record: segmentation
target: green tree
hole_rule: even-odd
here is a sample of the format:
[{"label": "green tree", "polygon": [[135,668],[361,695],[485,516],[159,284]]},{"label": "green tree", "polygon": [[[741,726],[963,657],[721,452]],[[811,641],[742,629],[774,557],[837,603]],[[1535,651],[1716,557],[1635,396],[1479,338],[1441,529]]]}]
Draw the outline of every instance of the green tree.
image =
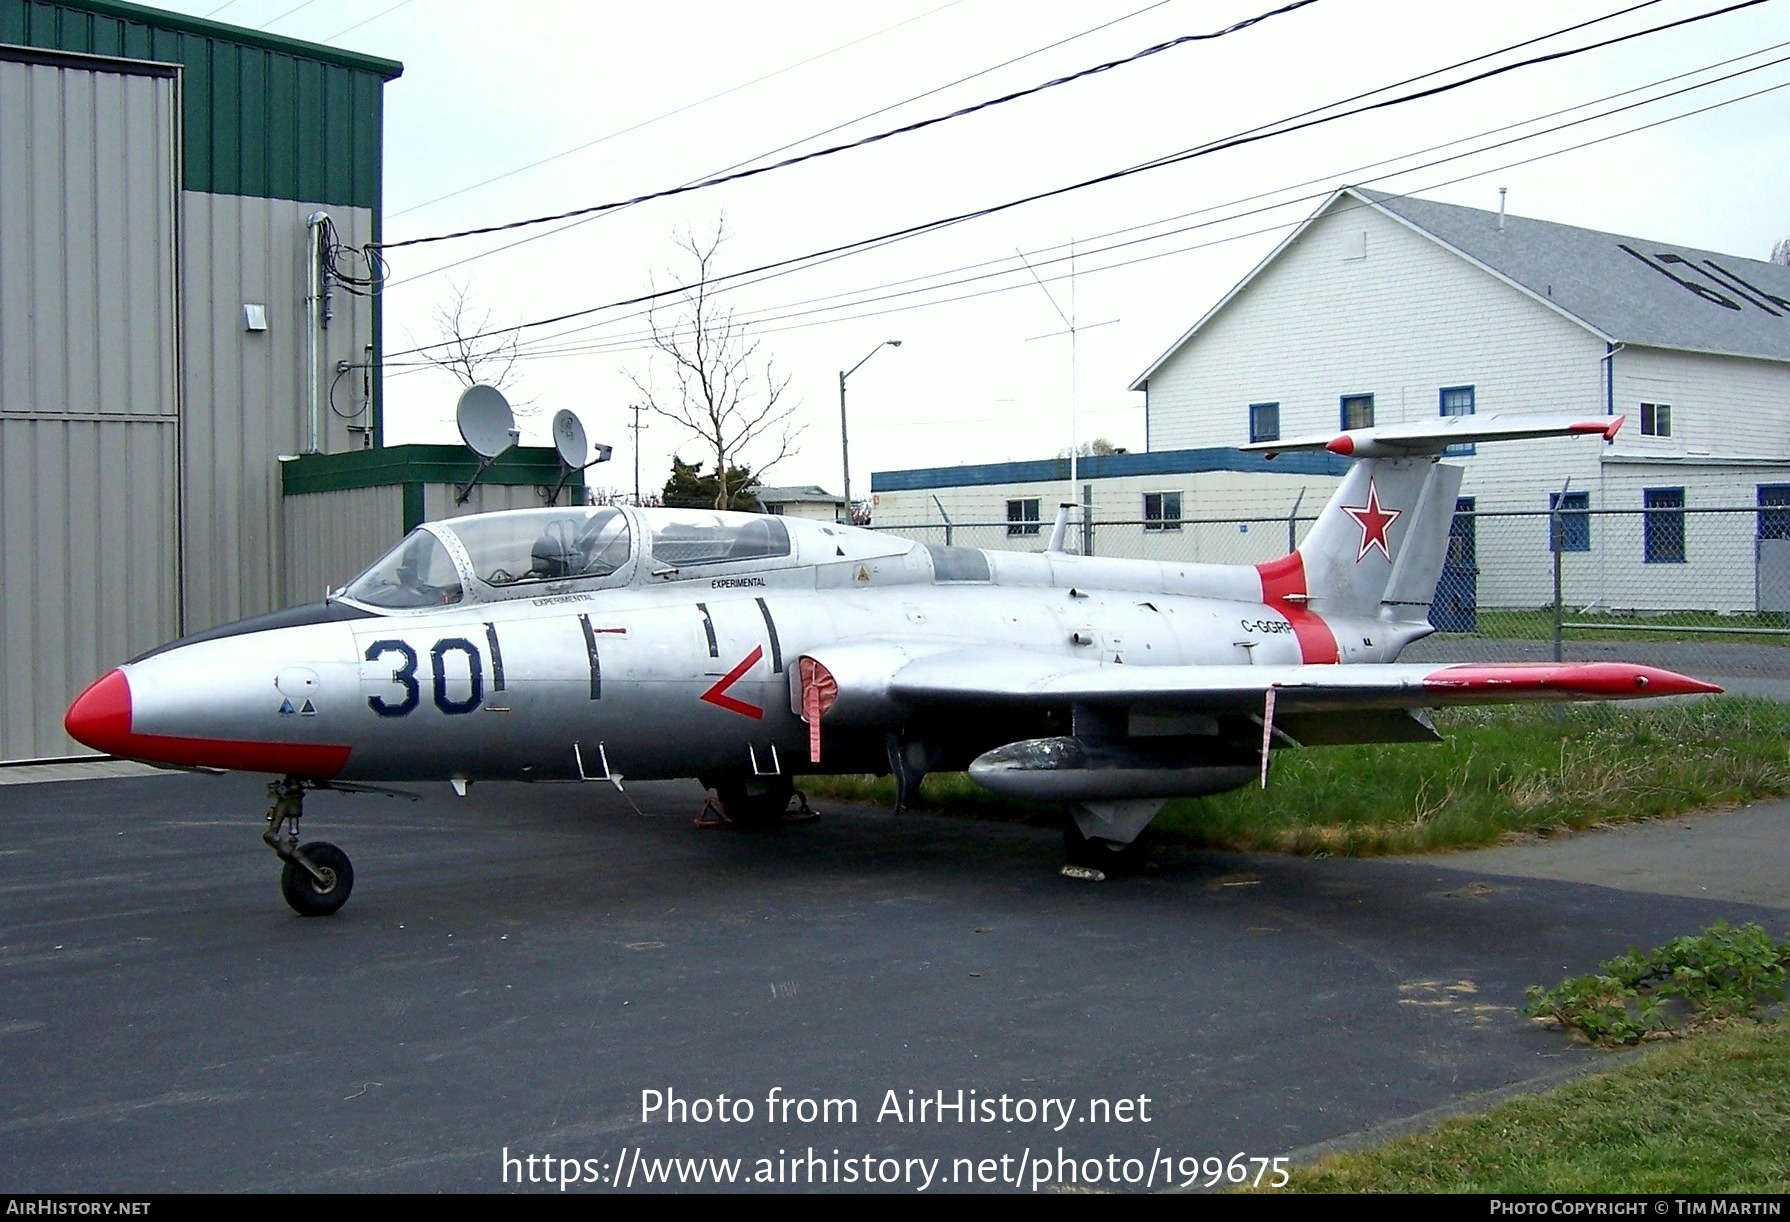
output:
[{"label": "green tree", "polygon": [[[717,508],[723,495],[721,484],[714,473],[702,474],[703,462],[687,463],[673,456],[671,474],[663,489],[662,502],[666,507]],[[755,475],[744,466],[729,466],[726,494],[733,505],[740,508],[752,508],[751,499],[758,483]]]}]

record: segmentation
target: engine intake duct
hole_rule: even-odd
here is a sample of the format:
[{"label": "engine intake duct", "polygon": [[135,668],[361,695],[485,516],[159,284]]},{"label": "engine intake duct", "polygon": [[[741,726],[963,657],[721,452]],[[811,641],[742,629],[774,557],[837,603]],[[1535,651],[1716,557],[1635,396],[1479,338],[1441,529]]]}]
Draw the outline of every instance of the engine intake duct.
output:
[{"label": "engine intake duct", "polygon": [[1208,735],[1161,738],[1088,740],[1072,737],[1039,738],[1008,744],[982,754],[969,765],[968,773],[975,782],[997,793],[1031,800],[1080,802],[1142,798],[1193,797],[1228,791],[1250,783],[1259,774],[1259,757],[1246,749]]}]

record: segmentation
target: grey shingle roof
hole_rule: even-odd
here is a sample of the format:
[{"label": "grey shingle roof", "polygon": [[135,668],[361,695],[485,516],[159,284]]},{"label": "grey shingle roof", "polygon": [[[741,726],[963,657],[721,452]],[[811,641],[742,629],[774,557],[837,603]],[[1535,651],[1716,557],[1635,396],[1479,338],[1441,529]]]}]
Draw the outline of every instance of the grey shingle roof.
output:
[{"label": "grey shingle roof", "polygon": [[792,504],[803,503],[844,504],[844,498],[830,493],[817,485],[800,486],[759,487],[753,491],[760,502],[766,504]]},{"label": "grey shingle roof", "polygon": [[1614,342],[1790,361],[1790,267],[1714,252],[1509,215],[1499,231],[1497,213],[1352,187],[1345,191],[1406,222],[1543,299]]}]

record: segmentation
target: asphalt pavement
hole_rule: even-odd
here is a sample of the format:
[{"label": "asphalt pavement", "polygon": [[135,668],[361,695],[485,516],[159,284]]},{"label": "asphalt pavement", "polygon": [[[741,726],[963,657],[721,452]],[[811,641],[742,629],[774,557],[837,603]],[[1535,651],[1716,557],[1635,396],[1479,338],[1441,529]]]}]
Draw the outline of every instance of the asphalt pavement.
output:
[{"label": "asphalt pavement", "polygon": [[1,769],[0,820],[0,1192],[523,1190],[612,1190],[1143,1191],[1205,1180],[1217,1159],[1255,1175],[1271,1161],[1596,1065],[1598,1055],[1521,1015],[1523,990],[1722,919],[1790,925],[1790,803],[1526,845],[1417,859],[1312,860],[1163,849],[1155,873],[1093,884],[1060,877],[1059,837],[1050,829],[829,805],[820,820],[760,834],[698,829],[696,785],[474,786],[465,799],[431,788],[420,801],[328,794],[309,797],[304,832],[354,856],[355,895],[336,917],[300,919],[278,897],[276,859],[259,841],[265,798],[256,778],[135,773],[73,780]]}]

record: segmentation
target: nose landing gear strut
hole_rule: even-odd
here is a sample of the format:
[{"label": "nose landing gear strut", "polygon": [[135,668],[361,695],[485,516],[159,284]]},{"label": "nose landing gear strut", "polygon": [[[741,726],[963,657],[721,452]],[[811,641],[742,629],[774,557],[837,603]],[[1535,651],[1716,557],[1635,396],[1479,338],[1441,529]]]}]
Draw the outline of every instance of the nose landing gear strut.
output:
[{"label": "nose landing gear strut", "polygon": [[301,779],[288,776],[267,786],[271,804],[266,814],[267,828],[261,839],[282,859],[281,891],[288,904],[301,916],[324,916],[333,914],[347,902],[353,886],[353,869],[348,855],[334,845],[319,840],[300,845],[298,829],[305,785]]}]

